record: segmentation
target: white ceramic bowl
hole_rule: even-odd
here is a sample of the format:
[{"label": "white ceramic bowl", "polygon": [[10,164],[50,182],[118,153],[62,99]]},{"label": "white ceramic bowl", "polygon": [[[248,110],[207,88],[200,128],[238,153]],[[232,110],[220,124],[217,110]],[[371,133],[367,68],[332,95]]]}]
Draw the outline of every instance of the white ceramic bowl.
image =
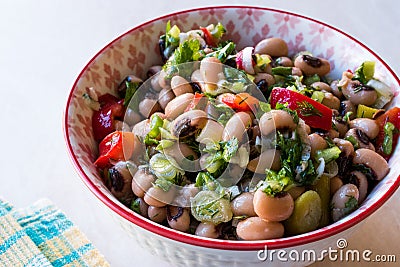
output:
[{"label": "white ceramic bowl", "polygon": [[[97,147],[91,127],[91,109],[85,105],[82,95],[88,87],[94,87],[98,95],[110,92],[115,94],[117,86],[127,74],[133,74],[145,78],[147,68],[161,62],[158,50],[158,39],[165,29],[166,22],[170,20],[172,25],[177,24],[183,31],[213,23],[220,22],[226,27],[228,37],[236,42],[238,49],[248,46],[253,46],[262,39],[268,37],[281,37],[288,43],[290,51],[310,50],[314,55],[328,59],[331,64],[334,78],[340,77],[342,71],[355,68],[366,59],[376,61],[376,75],[392,88],[397,93],[392,105],[399,105],[400,99],[397,95],[399,88],[400,80],[382,59],[362,43],[340,30],[321,22],[297,14],[264,8],[236,7],[226,7],[204,8],[180,12],[158,18],[138,26],[108,44],[90,60],[79,75],[72,88],[66,106],[64,131],[69,153],[78,172],[86,186],[117,219],[122,226],[147,249],[171,262],[175,266],[239,266],[266,265],[256,257],[259,250],[264,250],[265,246],[270,250],[284,250],[288,253],[294,250],[300,253],[305,250],[313,250],[319,255],[320,251],[329,247],[337,248],[336,241],[340,238],[345,238],[360,225],[363,220],[383,205],[399,186],[400,152],[398,147],[389,163],[391,170],[387,177],[377,185],[358,210],[339,221],[326,227],[300,235],[272,240],[258,241],[233,241],[208,239],[176,231],[153,222],[135,213],[120,203],[104,185],[93,163],[97,155]],[[276,257],[272,259],[273,266],[285,265],[289,262],[279,261]],[[290,262],[294,265],[305,265],[309,262],[306,256],[306,261]]]}]

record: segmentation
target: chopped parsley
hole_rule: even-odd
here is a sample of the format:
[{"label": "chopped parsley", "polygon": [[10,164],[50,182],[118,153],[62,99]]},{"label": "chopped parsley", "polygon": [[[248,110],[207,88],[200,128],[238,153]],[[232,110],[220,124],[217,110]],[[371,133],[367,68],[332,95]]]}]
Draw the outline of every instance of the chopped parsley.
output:
[{"label": "chopped parsley", "polygon": [[310,116],[315,116],[322,117],[322,113],[310,103],[306,101],[301,101],[303,102],[297,102],[297,104],[299,111],[300,114],[305,117]]}]

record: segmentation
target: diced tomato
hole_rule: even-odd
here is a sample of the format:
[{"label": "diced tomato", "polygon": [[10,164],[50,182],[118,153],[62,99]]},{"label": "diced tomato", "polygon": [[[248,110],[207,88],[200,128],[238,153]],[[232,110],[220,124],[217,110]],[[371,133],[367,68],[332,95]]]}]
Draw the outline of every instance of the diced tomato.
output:
[{"label": "diced tomato", "polygon": [[247,93],[231,94],[233,93],[225,93],[217,97],[220,101],[236,111],[250,112],[249,111],[255,112],[255,108],[259,105],[259,100],[256,98]]},{"label": "diced tomato", "polygon": [[200,27],[200,28],[202,31],[204,35],[204,37],[206,44],[212,47],[216,47],[217,45],[216,41],[208,29],[204,27]]},{"label": "diced tomato", "polygon": [[133,152],[134,146],[134,140],[135,136],[132,132],[128,132],[116,131],[108,135],[100,142],[99,147],[99,152],[100,156],[98,158],[94,163],[98,168],[105,168],[112,165],[112,161],[116,161],[125,160],[131,157]]},{"label": "diced tomato", "polygon": [[275,107],[277,103],[285,104],[286,103],[291,110],[295,110],[300,118],[301,118],[311,127],[326,130],[330,130],[332,126],[332,117],[333,113],[331,109],[312,99],[295,91],[284,88],[276,88],[271,91],[270,103],[272,108],[276,108]]},{"label": "diced tomato", "polygon": [[94,112],[92,116],[92,126],[95,140],[99,141],[103,139],[107,135],[114,131],[115,131],[115,118],[122,118],[124,114],[124,109],[123,100],[118,100],[116,97],[109,94],[106,94],[98,98],[101,105],[100,110]]},{"label": "diced tomato", "polygon": [[[398,141],[400,128],[400,108],[398,107],[394,107],[385,112],[385,113],[377,118],[376,121],[379,127],[379,133],[376,139],[376,141],[375,145],[377,153],[378,153],[387,160],[389,160],[394,151]],[[392,153],[388,155],[383,152],[383,147],[382,147],[385,135],[384,128],[384,127],[387,122],[389,122],[393,124],[397,130],[393,133]]]},{"label": "diced tomato", "polygon": [[101,107],[105,107],[114,104],[119,101],[119,99],[113,95],[107,93],[103,95],[102,95],[98,98],[99,104],[100,102]]},{"label": "diced tomato", "polygon": [[[195,92],[195,94],[192,100],[189,104],[185,110],[185,112],[192,110],[199,107],[201,100],[204,98],[205,101],[206,99],[204,95],[204,94],[199,93]],[[203,100],[202,102],[204,102]]]}]

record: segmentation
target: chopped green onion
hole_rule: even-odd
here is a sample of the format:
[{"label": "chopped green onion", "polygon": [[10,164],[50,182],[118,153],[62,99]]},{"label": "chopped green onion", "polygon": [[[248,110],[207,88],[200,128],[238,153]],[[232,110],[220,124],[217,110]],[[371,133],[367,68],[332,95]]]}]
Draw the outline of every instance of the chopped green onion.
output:
[{"label": "chopped green onion", "polygon": [[200,191],[195,197],[191,198],[191,212],[194,218],[199,221],[204,222],[210,222],[214,224],[219,224],[223,222],[227,222],[231,220],[233,216],[232,210],[230,205],[230,201],[222,196],[218,193],[214,191],[204,190],[206,191]]},{"label": "chopped green onion", "polygon": [[349,141],[351,144],[352,142],[352,144],[355,149],[359,148],[359,145],[357,139],[353,136],[350,135],[350,136],[345,137],[345,140]]},{"label": "chopped green onion", "polygon": [[256,54],[256,66],[261,70],[265,70],[267,66],[271,63],[271,60],[269,56],[264,54],[260,55],[261,54]]},{"label": "chopped green onion", "polygon": [[318,161],[319,158],[323,158],[326,164],[338,158],[341,152],[341,151],[338,146],[333,146],[335,147],[328,148],[321,150],[317,150],[316,153],[315,157]]},{"label": "chopped green onion", "polygon": [[280,67],[276,67],[272,68],[272,74],[275,75],[287,76],[292,75],[292,67],[286,67],[278,66]]},{"label": "chopped green onion", "polygon": [[149,162],[149,166],[151,170],[158,178],[167,180],[175,184],[179,184],[181,181],[181,177],[185,174],[184,170],[181,169],[176,161],[172,158],[160,153],[158,153],[151,157],[150,161]]},{"label": "chopped green onion", "polygon": [[393,143],[393,132],[396,128],[395,127],[391,122],[387,122],[384,126],[384,138],[382,146],[383,151],[386,155],[390,155],[392,153]]},{"label": "chopped green onion", "polygon": [[[307,76],[304,80],[303,83],[308,86],[309,86],[315,82],[319,82],[320,80],[320,78],[318,74],[315,74],[311,76]],[[320,90],[320,88],[314,87],[313,87],[314,89],[319,90]]]},{"label": "chopped green onion", "polygon": [[373,78],[375,70],[375,62],[373,61],[364,61],[356,70],[353,79],[358,80],[363,84],[365,84]]},{"label": "chopped green onion", "polygon": [[314,91],[311,97],[314,100],[320,103],[322,103],[323,99],[324,99],[325,95],[323,92],[319,91]]},{"label": "chopped green onion", "polygon": [[394,95],[392,90],[389,86],[382,82],[375,79],[372,79],[368,81],[366,85],[371,87],[375,89],[378,95],[378,97],[373,106],[374,108],[378,108],[378,109],[382,108],[388,103],[391,101]]}]

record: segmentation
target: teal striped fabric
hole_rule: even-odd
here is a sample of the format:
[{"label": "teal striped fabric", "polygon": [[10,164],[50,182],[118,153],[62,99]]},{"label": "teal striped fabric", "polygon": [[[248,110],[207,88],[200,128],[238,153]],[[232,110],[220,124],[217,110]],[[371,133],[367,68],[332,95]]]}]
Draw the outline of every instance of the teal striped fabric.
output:
[{"label": "teal striped fabric", "polygon": [[26,208],[20,209],[15,209],[8,202],[0,200],[0,266],[14,266],[39,267],[53,266],[57,267],[66,266],[85,266],[89,267],[94,266],[111,266],[93,245],[65,215],[48,200],[41,200]]}]

